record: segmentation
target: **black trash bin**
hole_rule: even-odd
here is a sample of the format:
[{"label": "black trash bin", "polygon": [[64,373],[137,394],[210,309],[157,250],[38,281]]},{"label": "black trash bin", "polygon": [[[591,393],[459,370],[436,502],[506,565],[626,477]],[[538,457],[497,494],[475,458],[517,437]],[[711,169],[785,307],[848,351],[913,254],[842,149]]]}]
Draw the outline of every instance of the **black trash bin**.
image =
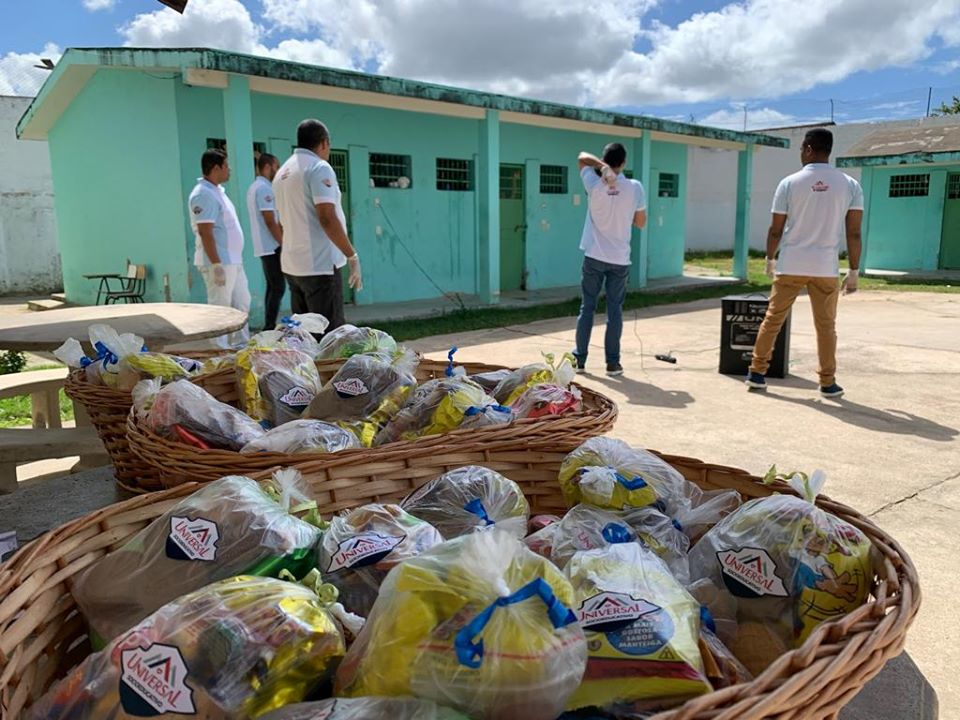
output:
[{"label": "black trash bin", "polygon": [[[746,376],[752,359],[753,348],[769,303],[767,296],[757,293],[753,294],[725,296],[722,300],[722,315],[719,372],[723,374]],[[782,378],[788,374],[791,310],[777,338],[767,377]]]}]

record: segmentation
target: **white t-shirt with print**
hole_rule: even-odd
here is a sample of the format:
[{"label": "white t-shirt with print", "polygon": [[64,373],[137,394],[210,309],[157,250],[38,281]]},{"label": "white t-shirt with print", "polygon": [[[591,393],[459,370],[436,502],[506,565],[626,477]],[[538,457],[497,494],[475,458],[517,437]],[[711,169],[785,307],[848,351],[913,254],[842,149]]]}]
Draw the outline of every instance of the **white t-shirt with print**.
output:
[{"label": "white t-shirt with print", "polygon": [[315,204],[334,203],[337,216],[346,231],[346,219],[342,208],[341,193],[333,167],[311,151],[298,148],[279,170],[273,182],[276,208],[283,221],[284,239],[281,266],[284,273],[298,277],[332,274],[335,268],[343,267],[346,262],[345,256],[331,241],[322,227],[317,216]]},{"label": "white t-shirt with print", "polygon": [[604,262],[620,266],[630,265],[631,241],[634,216],[637,211],[646,210],[646,198],[644,188],[639,181],[627,178],[621,173],[613,187],[607,185],[592,167],[586,167],[580,172],[588,198],[588,209],[581,240],[580,248],[586,256]]},{"label": "white t-shirt with print", "polygon": [[858,182],[831,165],[823,163],[811,163],[781,181],[775,193],[772,210],[774,214],[786,215],[785,231],[780,245],[777,266],[777,274],[819,277],[836,277],[839,272],[838,253],[845,240],[846,215],[849,210],[862,210],[864,206],[863,190]]},{"label": "white t-shirt with print", "polygon": [[210,182],[204,178],[198,178],[198,182],[190,194],[188,201],[188,210],[195,239],[195,250],[194,263],[198,268],[212,264],[203,247],[198,225],[205,224],[213,224],[213,234],[217,251],[221,264],[242,264],[243,232],[234,206],[223,188]]},{"label": "white t-shirt with print", "polygon": [[273,191],[271,182],[262,176],[258,176],[248,190],[246,200],[250,221],[251,236],[255,256],[260,257],[274,254],[279,245],[267,226],[263,216],[263,211],[273,211],[276,220],[277,216]]}]

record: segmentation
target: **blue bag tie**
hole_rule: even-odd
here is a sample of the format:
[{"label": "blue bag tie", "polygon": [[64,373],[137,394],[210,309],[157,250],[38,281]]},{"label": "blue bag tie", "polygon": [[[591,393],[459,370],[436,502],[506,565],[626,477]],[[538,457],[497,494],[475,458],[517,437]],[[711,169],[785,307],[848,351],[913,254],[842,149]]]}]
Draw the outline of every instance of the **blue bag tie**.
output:
[{"label": "blue bag tie", "polygon": [[484,653],[484,644],[482,639],[473,641],[486,627],[496,609],[521,602],[536,596],[546,605],[548,616],[554,628],[559,629],[577,621],[575,614],[558,600],[549,584],[543,578],[537,578],[510,595],[497,599],[486,608],[456,634],[454,644],[458,660],[461,664],[474,670],[481,666]]},{"label": "blue bag tie", "polygon": [[671,522],[675,529],[681,532],[683,532],[683,528],[679,521],[675,519],[671,519]]},{"label": "blue bag tie", "polygon": [[302,324],[301,321],[293,319],[291,316],[283,316],[280,321],[281,325],[285,326],[287,328],[294,328],[299,326]]},{"label": "blue bag tie", "polygon": [[512,412],[510,408],[502,406],[498,404],[493,404],[482,407],[472,406],[466,409],[464,413],[466,417],[473,417],[481,413],[485,413],[489,410],[501,413],[508,413]]},{"label": "blue bag tie", "polygon": [[639,476],[635,476],[629,480],[620,473],[615,473],[617,482],[623,486],[626,489],[631,491],[643,488],[647,486],[647,482]]},{"label": "blue bag tie", "polygon": [[700,605],[700,618],[701,624],[705,627],[712,633],[716,634],[716,627],[715,622],[709,610],[705,605]]},{"label": "blue bag tie", "polygon": [[457,346],[452,346],[448,353],[448,365],[445,371],[445,375],[448,377],[454,377],[454,355],[458,350]]},{"label": "blue bag tie", "polygon": [[616,544],[632,542],[634,539],[630,530],[622,524],[610,522],[602,530],[602,536],[609,544]]},{"label": "blue bag tie", "polygon": [[90,359],[90,358],[85,356],[80,359],[80,367],[85,368],[92,364],[92,363],[96,361]]},{"label": "blue bag tie", "polygon": [[482,502],[479,498],[475,498],[464,505],[464,510],[479,517],[487,526],[494,525],[494,521],[490,519]]},{"label": "blue bag tie", "polygon": [[94,346],[94,348],[97,352],[98,359],[102,359],[105,367],[119,362],[119,358],[108,348],[104,344],[102,341],[97,341]]}]

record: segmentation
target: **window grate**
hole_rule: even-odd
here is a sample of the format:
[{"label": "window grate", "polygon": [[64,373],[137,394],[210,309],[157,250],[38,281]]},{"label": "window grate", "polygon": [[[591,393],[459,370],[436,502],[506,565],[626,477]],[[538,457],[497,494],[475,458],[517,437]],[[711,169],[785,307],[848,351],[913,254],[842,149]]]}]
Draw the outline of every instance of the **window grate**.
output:
[{"label": "window grate", "polygon": [[337,177],[338,184],[342,192],[349,187],[348,178],[348,174],[347,151],[343,150],[339,150],[331,149],[329,157],[329,162],[333,169]]},{"label": "window grate", "polygon": [[376,153],[371,153],[369,163],[371,185],[375,187],[384,188],[388,187],[405,189],[412,186],[411,156],[407,155]]},{"label": "window grate", "polygon": [[624,176],[628,179],[634,179],[634,172],[631,170],[624,170],[623,172]]},{"label": "window grate", "polygon": [[948,176],[948,182],[947,197],[951,200],[960,200],[960,174]]},{"label": "window grate", "polygon": [[679,194],[679,175],[671,173],[660,173],[659,178],[658,197],[678,198]]},{"label": "window grate", "polygon": [[436,188],[440,191],[473,191],[473,164],[471,160],[447,158],[436,158]]},{"label": "window grate", "polygon": [[912,197],[921,197],[928,196],[930,175],[928,174],[915,174],[913,175],[898,175],[890,177],[889,193],[889,197],[893,198]]},{"label": "window grate", "polygon": [[523,171],[522,167],[501,165],[500,170],[500,198],[511,200],[523,200]]},{"label": "window grate", "polygon": [[567,194],[567,168],[564,166],[546,165],[542,165],[540,169],[540,192],[543,194]]},{"label": "window grate", "polygon": [[[227,152],[227,143],[226,139],[220,138],[206,138],[206,149],[219,149]],[[255,158],[266,152],[266,144],[262,142],[253,142],[253,149]]]}]

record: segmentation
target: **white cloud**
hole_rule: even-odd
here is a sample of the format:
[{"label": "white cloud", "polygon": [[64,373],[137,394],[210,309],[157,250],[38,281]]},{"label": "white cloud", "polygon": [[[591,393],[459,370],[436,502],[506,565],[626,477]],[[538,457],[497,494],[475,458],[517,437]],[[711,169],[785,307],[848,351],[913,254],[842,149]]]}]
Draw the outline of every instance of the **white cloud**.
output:
[{"label": "white cloud", "polygon": [[115,6],[117,0],[83,0],[83,4],[86,9],[92,12],[104,10],[112,10]]},{"label": "white cloud", "polygon": [[57,63],[61,55],[61,48],[49,42],[40,53],[10,53],[0,58],[0,95],[35,96],[51,72],[34,67],[45,57]]},{"label": "white cloud", "polygon": [[291,39],[280,42],[275,48],[267,49],[265,53],[280,59],[309,64],[340,68],[352,69],[354,65],[349,55],[341,50],[332,47],[322,40],[307,40]]},{"label": "white cloud", "polygon": [[718,110],[702,118],[697,118],[697,124],[741,131],[745,130],[766,129],[776,127],[785,127],[798,124],[797,118],[768,107],[758,108],[747,108],[746,117],[742,106],[732,106],[728,109]]},{"label": "white cloud", "polygon": [[247,8],[238,0],[204,0],[200,2],[189,2],[182,15],[165,8],[148,13],[141,13],[119,30],[126,45],[138,47],[208,47],[247,53],[263,50],[259,43],[264,30],[253,21]]}]

